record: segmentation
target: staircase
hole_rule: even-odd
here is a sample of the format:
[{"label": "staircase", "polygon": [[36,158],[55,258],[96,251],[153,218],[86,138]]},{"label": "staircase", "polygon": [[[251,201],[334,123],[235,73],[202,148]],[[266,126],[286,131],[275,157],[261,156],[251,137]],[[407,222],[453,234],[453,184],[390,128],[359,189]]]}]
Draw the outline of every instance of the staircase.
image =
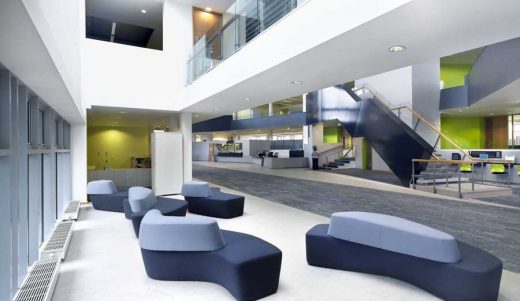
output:
[{"label": "staircase", "polygon": [[[399,178],[403,186],[409,187],[412,177],[412,159],[438,160],[439,156],[435,153],[435,149],[442,137],[462,153],[464,157],[471,158],[467,152],[438,128],[417,112],[407,105],[402,105],[395,108],[390,107],[382,96],[378,95],[372,88],[367,85],[355,88],[344,85],[339,85],[307,94],[307,100],[314,103],[306,108],[313,121],[319,122],[337,119],[352,137],[365,137],[368,142],[389,167],[394,174]],[[420,124],[422,129],[429,129],[437,137],[433,143],[428,142],[418,132]],[[426,179],[428,173],[426,164],[415,164],[414,174],[419,176],[422,172]],[[326,168],[339,168],[339,162],[334,161],[327,164]],[[406,123],[403,119],[405,113],[411,114],[412,124]]]}]

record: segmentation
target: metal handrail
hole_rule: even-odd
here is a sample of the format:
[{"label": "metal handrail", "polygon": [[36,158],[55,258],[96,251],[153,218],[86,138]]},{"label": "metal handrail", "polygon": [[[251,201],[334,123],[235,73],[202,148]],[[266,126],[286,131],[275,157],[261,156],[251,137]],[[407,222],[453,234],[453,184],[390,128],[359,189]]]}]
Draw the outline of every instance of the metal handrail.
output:
[{"label": "metal handrail", "polygon": [[[384,97],[380,95],[365,82],[361,87],[357,89],[353,89],[353,91],[364,89],[368,90],[374,97],[378,101],[386,107],[391,111],[399,110],[401,109],[405,109],[409,110],[412,114],[420,120],[424,122],[427,126],[439,134],[439,136],[443,138],[451,144],[465,156],[471,160],[474,160],[467,151],[466,151],[445,134],[443,133],[441,129],[434,125],[429,121],[421,114],[416,111],[408,105],[401,105],[397,107],[391,107],[388,102]],[[441,160],[436,154],[432,153],[432,156],[437,160]]]},{"label": "metal handrail", "polygon": [[[471,173],[471,177],[472,191],[475,191],[475,165],[480,165],[481,183],[484,184],[484,164],[507,164],[507,168],[509,181],[509,188],[512,184],[511,171],[511,166],[515,166],[514,160],[492,159],[472,159],[470,160],[446,160],[412,159],[412,185],[413,189],[416,189],[416,185],[415,166],[416,163],[439,164],[454,164],[459,165],[457,172],[458,180],[457,182],[458,186],[458,190],[459,198],[463,198],[461,184],[461,174],[460,165],[467,164],[472,165]],[[433,171],[434,178],[433,179],[433,189],[434,193],[437,193],[435,176],[436,168]],[[448,185],[448,180],[446,183],[446,188]]]},{"label": "metal handrail", "polygon": [[[325,159],[326,163],[326,167],[328,166],[329,162],[328,158],[331,156],[336,155],[343,152],[345,149],[343,148],[341,149],[336,152],[332,153],[328,155],[326,155]],[[349,147],[347,152],[343,157],[343,158],[351,151],[355,148],[353,147],[350,148]]]}]

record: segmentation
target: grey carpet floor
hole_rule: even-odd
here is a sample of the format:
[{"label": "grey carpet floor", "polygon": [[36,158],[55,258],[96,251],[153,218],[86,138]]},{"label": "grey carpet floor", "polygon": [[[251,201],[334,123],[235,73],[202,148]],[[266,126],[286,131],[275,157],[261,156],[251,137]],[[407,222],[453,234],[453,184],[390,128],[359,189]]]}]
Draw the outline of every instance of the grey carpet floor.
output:
[{"label": "grey carpet floor", "polygon": [[520,208],[520,189],[514,187],[513,191],[513,195],[509,196],[489,197],[484,198],[480,198],[480,200],[495,203],[506,205],[507,205]]},{"label": "grey carpet floor", "polygon": [[266,175],[255,173],[193,165],[193,177],[272,201],[325,216],[337,211],[367,211],[394,215],[433,227],[452,234],[458,239],[469,244],[479,247],[499,257],[504,262],[504,268],[514,272],[520,272],[520,210],[501,208],[500,207],[423,197],[393,192],[335,184],[326,184],[319,182]]},{"label": "grey carpet floor", "polygon": [[394,174],[390,172],[380,171],[367,170],[357,169],[352,168],[352,169],[334,169],[330,171],[330,172],[366,179],[381,182],[395,185],[402,186],[401,182]]}]

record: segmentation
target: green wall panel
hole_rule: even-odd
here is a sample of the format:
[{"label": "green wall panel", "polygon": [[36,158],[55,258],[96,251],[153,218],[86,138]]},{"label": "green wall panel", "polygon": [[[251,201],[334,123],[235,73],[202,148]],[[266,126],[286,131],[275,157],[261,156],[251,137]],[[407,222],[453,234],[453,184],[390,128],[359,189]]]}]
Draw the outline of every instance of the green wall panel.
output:
[{"label": "green wall panel", "polygon": [[[441,128],[448,136],[462,147],[462,148],[473,149],[485,148],[485,121],[484,117],[476,117],[444,116],[441,116]],[[441,148],[446,149],[454,149],[453,145],[444,139],[441,139]]]},{"label": "green wall panel", "polygon": [[464,85],[465,77],[469,72],[472,66],[471,64],[441,64],[440,73],[441,80],[444,81],[444,88],[449,88]]},{"label": "green wall panel", "polygon": [[341,143],[341,130],[342,128],[338,126],[334,126],[336,127],[324,127],[323,130],[323,143],[333,144],[340,143]]}]

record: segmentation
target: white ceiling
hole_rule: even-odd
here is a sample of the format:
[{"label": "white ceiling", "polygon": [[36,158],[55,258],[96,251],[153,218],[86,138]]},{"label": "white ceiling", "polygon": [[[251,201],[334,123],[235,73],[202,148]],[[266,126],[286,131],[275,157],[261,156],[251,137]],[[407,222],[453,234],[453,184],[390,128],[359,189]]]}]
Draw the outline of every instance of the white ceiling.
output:
[{"label": "white ceiling", "polygon": [[[160,28],[162,24],[163,4],[165,0],[85,0],[86,6],[86,14],[92,16],[110,20],[142,26],[150,28]],[[169,0],[183,3],[204,9],[208,7],[217,12],[225,12],[235,0]],[[145,14],[141,13],[141,9],[144,9],[148,12]]]},{"label": "white ceiling", "polygon": [[[220,90],[209,93],[207,97],[183,110],[211,114],[218,108],[220,114],[228,114],[235,111],[260,105],[269,101],[285,98],[403,67],[473,49],[520,36],[520,0],[489,1],[485,0],[415,0],[295,56]],[[217,78],[225,78],[225,72],[221,72],[223,66],[232,60],[255,60],[254,56],[248,57],[248,44],[240,50],[240,55],[232,56],[209,72],[201,81]],[[250,43],[260,43],[262,39],[268,39],[272,31],[276,31],[280,27],[274,26]],[[291,32],[291,35],[304,35],[314,24],[299,24],[300,30]],[[400,53],[390,53],[387,48],[397,44],[407,46],[407,51]],[[295,80],[302,80],[304,84],[298,85],[289,84]],[[291,22],[291,15],[282,22]],[[298,9],[308,9],[307,5]],[[287,37],[288,44],[293,40]],[[283,50],[284,44],[277,47]],[[252,101],[243,101],[249,97]],[[245,70],[248,64],[243,64]]]},{"label": "white ceiling", "polygon": [[[159,28],[162,26],[163,0],[85,0],[86,6],[86,14],[92,16],[119,22],[127,23],[152,28]],[[141,13],[141,9],[145,9],[148,12],[145,14]]]},{"label": "white ceiling", "polygon": [[175,1],[191,5],[200,8],[204,9],[207,7],[209,7],[214,11],[221,13],[226,11],[236,0],[175,0]]}]

